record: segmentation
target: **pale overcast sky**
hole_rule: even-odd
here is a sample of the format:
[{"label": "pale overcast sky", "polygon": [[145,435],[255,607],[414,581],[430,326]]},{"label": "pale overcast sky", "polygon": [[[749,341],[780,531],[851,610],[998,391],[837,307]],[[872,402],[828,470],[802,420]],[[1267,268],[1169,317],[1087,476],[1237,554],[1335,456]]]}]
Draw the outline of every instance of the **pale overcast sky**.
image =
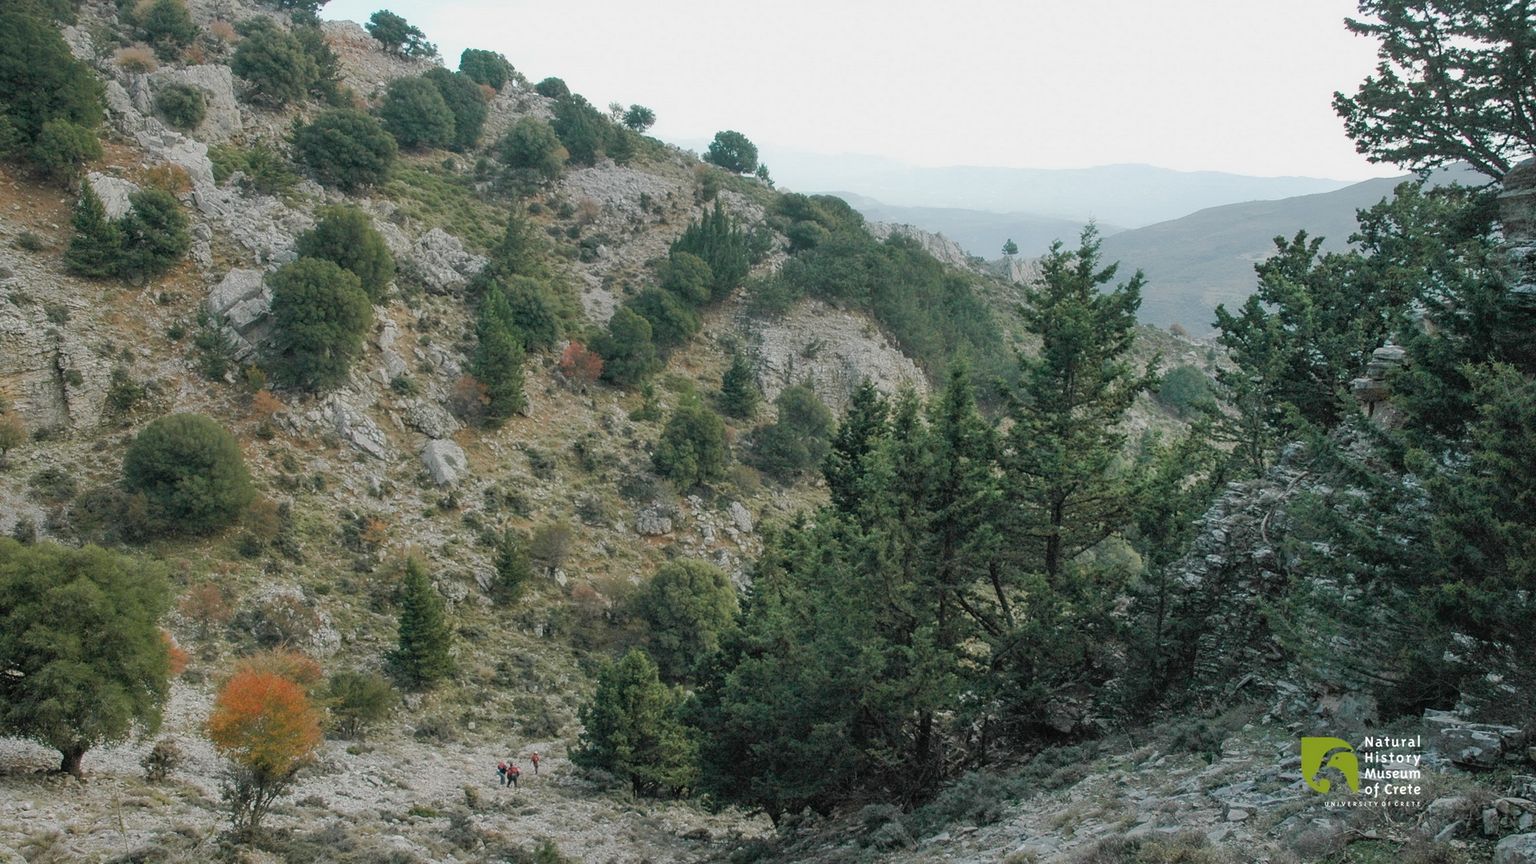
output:
[{"label": "pale overcast sky", "polygon": [[[650,106],[659,118],[651,134],[671,141],[707,140],[719,129],[737,129],[754,141],[771,167],[775,149],[877,155],[913,164],[1065,168],[1143,162],[1172,169],[1356,179],[1402,173],[1357,156],[1329,104],[1334,90],[1352,91],[1374,65],[1374,42],[1348,34],[1341,21],[1356,10],[1352,0],[953,0],[947,4],[854,0],[785,0],[753,4],[698,0],[538,0],[390,0],[388,7],[425,31],[452,69],[465,46],[498,50],[532,81],[556,75],[601,108],[614,100]],[[379,0],[334,0],[321,15],[364,22]]]}]

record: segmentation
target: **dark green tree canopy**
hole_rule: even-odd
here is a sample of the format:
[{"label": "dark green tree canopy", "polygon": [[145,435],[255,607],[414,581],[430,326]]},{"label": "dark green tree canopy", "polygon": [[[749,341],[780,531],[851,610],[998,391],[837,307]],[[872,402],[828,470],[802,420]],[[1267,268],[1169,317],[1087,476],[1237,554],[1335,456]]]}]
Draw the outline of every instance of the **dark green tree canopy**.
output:
[{"label": "dark green tree canopy", "polygon": [[498,91],[502,90],[506,84],[518,79],[515,69],[505,56],[497,52],[479,49],[466,49],[460,54],[459,71],[473,81],[490,87]]},{"label": "dark green tree canopy", "polygon": [[353,109],[334,109],[322,113],[311,122],[295,130],[293,143],[296,158],[320,184],[350,191],[380,183],[386,179],[397,155],[396,140],[371,116]]},{"label": "dark green tree canopy", "polygon": [[168,695],[169,651],[158,625],[170,606],[169,582],[162,566],[88,546],[79,550],[47,542],[25,546],[9,538],[0,538],[0,732],[38,741],[61,751],[61,770],[80,776],[82,755],[95,745],[125,740],[137,725],[148,735],[158,729],[163,705]]},{"label": "dark green tree canopy", "polygon": [[461,152],[470,150],[478,143],[489,109],[485,96],[476,82],[463,73],[455,73],[440,67],[428,70],[424,77],[436,86],[445,103],[451,111],[454,121],[452,148]]},{"label": "dark green tree canopy", "polygon": [[422,58],[430,58],[436,56],[437,50],[435,45],[427,41],[423,32],[400,16],[387,10],[380,10],[373,13],[365,27],[369,33],[389,51],[411,57]]},{"label": "dark green tree canopy", "polygon": [[680,697],[660,682],[656,665],[643,651],[636,649],[601,670],[593,700],[580,711],[584,729],[579,745],[570,755],[575,764],[610,771],[629,780],[637,795],[680,794],[695,786],[697,775],[695,763],[696,746],[686,726],[679,720]]},{"label": "dark green tree canopy", "polygon": [[743,133],[731,130],[724,130],[716,133],[704,156],[705,161],[737,174],[749,174],[754,172],[758,163],[758,149]]},{"label": "dark green tree canopy", "polygon": [[271,308],[276,330],[274,368],[282,382],[309,390],[326,390],[344,381],[353,360],[361,352],[365,334],[372,321],[372,307],[356,276],[331,261],[312,258],[301,258],[272,273],[267,280],[273,292]]},{"label": "dark green tree canopy", "polygon": [[471,367],[474,375],[486,389],[485,418],[493,424],[498,424],[525,408],[524,375],[525,347],[516,323],[517,316],[504,288],[499,282],[492,282],[482,298],[476,324],[477,344]]},{"label": "dark green tree canopy", "polygon": [[677,406],[666,424],[653,456],[653,461],[658,472],[674,481],[679,488],[686,489],[718,479],[722,476],[730,458],[724,423],[716,413],[696,399],[690,399]]},{"label": "dark green tree canopy", "polygon": [[104,91],[101,83],[87,66],[73,57],[58,30],[49,20],[33,13],[25,4],[13,3],[0,8],[0,151],[12,149],[19,154],[28,154],[49,121],[64,121],[92,136],[104,113]]},{"label": "dark green tree canopy", "polygon": [[654,110],[641,105],[632,103],[624,113],[622,119],[624,125],[630,130],[643,133],[655,123],[656,117]]},{"label": "dark green tree canopy", "polygon": [[184,130],[196,128],[206,116],[206,98],[203,89],[188,84],[172,83],[155,90],[154,105],[156,113],[176,128]]},{"label": "dark green tree canopy", "polygon": [[357,276],[361,287],[374,303],[382,300],[395,273],[395,262],[382,236],[374,227],[370,217],[358,208],[344,205],[321,208],[316,224],[297,239],[296,252],[301,257],[328,260]]},{"label": "dark green tree canopy", "polygon": [[183,413],[158,418],[139,433],[125,454],[123,470],[125,486],[129,492],[146,496],[150,516],[157,529],[168,533],[206,534],[219,530],[236,520],[255,497],[239,445],[227,429],[203,414]]},{"label": "dark green tree canopy", "polygon": [[552,99],[560,99],[571,95],[570,89],[562,79],[552,76],[539,81],[534,88],[539,95]]},{"label": "dark green tree canopy", "polygon": [[120,222],[122,248],[118,270],[123,277],[141,283],[167,272],[183,259],[191,245],[188,219],[181,205],[171,193],[157,187],[146,187],[130,195],[131,208]]},{"label": "dark green tree canopy", "polygon": [[455,117],[437,85],[427,78],[402,78],[391,81],[379,113],[385,127],[402,148],[409,150],[450,146],[455,141]]},{"label": "dark green tree canopy", "polygon": [[613,129],[608,119],[583,97],[576,94],[568,94],[556,99],[551,126],[569,155],[570,161],[582,165],[594,164],[598,156],[610,142]]},{"label": "dark green tree canopy", "polygon": [[685,559],[667,563],[658,570],[639,597],[638,612],[648,625],[650,649],[663,678],[672,681],[688,680],[709,661],[733,626],[738,607],[736,593],[729,578],[720,568],[703,561]]},{"label": "dark green tree canopy", "polygon": [[428,689],[450,676],[454,668],[450,652],[453,634],[445,612],[443,599],[428,576],[426,566],[413,557],[407,563],[400,591],[400,606],[397,649],[390,658],[394,672],[403,685],[415,689]]},{"label": "dark green tree canopy", "polygon": [[1500,178],[1520,159],[1536,151],[1536,36],[1536,9],[1526,0],[1359,0],[1360,18],[1345,20],[1350,31],[1379,41],[1377,71],[1361,83],[1353,96],[1335,92],[1334,106],[1359,151],[1375,162],[1391,162],[1417,171],[1463,160],[1490,177]]},{"label": "dark green tree canopy", "polygon": [[756,375],[748,358],[743,352],[737,351],[732,353],[732,361],[722,378],[719,400],[721,411],[728,416],[741,420],[750,420],[755,412],[762,399],[762,394],[758,386]]},{"label": "dark green tree canopy", "polygon": [[592,347],[604,360],[602,378],[623,386],[635,386],[660,368],[650,322],[626,306],[616,310],[606,330],[593,340]]},{"label": "dark green tree canopy", "polygon": [[835,419],[808,383],[802,383],[785,388],[775,400],[778,416],[775,423],[758,430],[754,437],[752,459],[754,466],[782,480],[789,481],[804,473],[819,468],[827,456]]},{"label": "dark green tree canopy", "polygon": [[567,158],[567,154],[558,137],[547,122],[533,117],[523,117],[506,132],[497,145],[497,156],[521,178],[525,178],[534,183],[546,183],[558,178]]},{"label": "dark green tree canopy", "polygon": [[134,15],[138,34],[143,40],[153,46],[157,55],[163,60],[174,60],[182,50],[193,43],[198,31],[183,0],[154,0],[143,13]]},{"label": "dark green tree canopy", "polygon": [[281,30],[270,19],[257,16],[241,23],[242,38],[231,62],[232,72],[248,82],[252,100],[273,107],[279,107],[304,98],[321,76],[321,71],[303,43],[292,33]]}]

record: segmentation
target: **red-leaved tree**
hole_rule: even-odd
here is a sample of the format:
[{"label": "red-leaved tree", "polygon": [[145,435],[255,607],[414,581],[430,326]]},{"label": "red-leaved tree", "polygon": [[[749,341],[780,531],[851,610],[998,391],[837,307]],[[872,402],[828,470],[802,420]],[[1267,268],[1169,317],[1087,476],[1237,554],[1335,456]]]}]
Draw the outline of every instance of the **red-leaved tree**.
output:
[{"label": "red-leaved tree", "polygon": [[237,835],[248,838],[259,832],[261,821],[301,768],[310,762],[322,738],[322,715],[300,684],[273,672],[239,671],[219,691],[206,730],[216,749],[234,764],[222,791],[232,810],[233,827]]}]

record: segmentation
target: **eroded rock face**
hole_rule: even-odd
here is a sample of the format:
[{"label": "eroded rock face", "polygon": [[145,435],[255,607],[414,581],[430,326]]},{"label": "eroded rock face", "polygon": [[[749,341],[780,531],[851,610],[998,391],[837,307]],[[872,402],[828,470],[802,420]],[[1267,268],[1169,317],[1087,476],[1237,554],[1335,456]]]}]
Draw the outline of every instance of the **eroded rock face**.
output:
[{"label": "eroded rock face", "polygon": [[220,143],[230,139],[242,131],[244,125],[235,93],[233,73],[227,65],[208,64],[178,68],[167,68],[135,79],[136,88],[132,94],[134,108],[142,114],[149,115],[153,113],[153,97],[158,90],[171,84],[182,84],[194,87],[203,92],[205,99],[206,113],[203,121],[188,133],[208,143]]},{"label": "eroded rock face", "polygon": [[401,269],[428,291],[439,294],[456,294],[462,291],[471,277],[478,273],[488,261],[485,257],[468,252],[457,238],[435,227],[419,238],[402,264]]},{"label": "eroded rock face", "polygon": [[1504,189],[1499,198],[1500,216],[1506,237],[1505,250],[1512,276],[1512,293],[1527,312],[1536,312],[1536,157],[1520,163],[1507,174],[1504,180]]},{"label": "eroded rock face", "polygon": [[227,325],[228,334],[235,345],[237,358],[244,360],[254,355],[270,335],[271,325],[269,316],[272,294],[265,282],[263,270],[235,269],[228,272],[224,278],[210,293],[205,303],[207,311],[216,318],[222,318]]},{"label": "eroded rock face", "polygon": [[1514,727],[1470,722],[1452,712],[1431,710],[1426,710],[1423,716],[1426,733],[1432,747],[1456,764],[1466,767],[1483,769],[1497,767],[1509,759],[1522,756],[1525,739],[1520,729]]},{"label": "eroded rock face", "polygon": [[1536,864],[1536,832],[1505,837],[1496,846],[1493,859],[1493,864]]},{"label": "eroded rock face", "polygon": [[930,385],[922,371],[892,343],[866,315],[839,310],[818,301],[802,303],[780,319],[760,324],[755,335],[759,385],[770,402],[784,388],[808,379],[821,401],[839,414],[861,381],[867,378],[883,391],[891,394],[905,387],[912,387],[920,394],[927,394]]}]

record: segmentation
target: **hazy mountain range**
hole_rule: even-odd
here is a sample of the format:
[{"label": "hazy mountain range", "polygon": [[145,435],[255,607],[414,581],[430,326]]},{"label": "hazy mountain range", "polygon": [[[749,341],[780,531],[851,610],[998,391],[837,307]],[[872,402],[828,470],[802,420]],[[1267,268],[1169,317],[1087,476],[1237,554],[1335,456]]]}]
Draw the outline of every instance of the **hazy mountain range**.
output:
[{"label": "hazy mountain range", "polygon": [[[1238,304],[1257,287],[1253,265],[1273,253],[1275,236],[1293,237],[1299,229],[1324,238],[1325,250],[1343,250],[1357,227],[1356,211],[1377,204],[1410,176],[1378,178],[1352,184],[1296,178],[1257,178],[1223,174],[1175,172],[1141,166],[1112,166],[1069,172],[1030,171],[1016,173],[1037,178],[1046,191],[1033,196],[1064,201],[1072,180],[1082,181],[1076,218],[1063,218],[1030,211],[993,211],[977,203],[967,207],[906,206],[885,201],[850,177],[844,190],[828,192],[843,198],[871,220],[907,224],[951,238],[972,255],[996,259],[1006,239],[1015,240],[1021,257],[1039,257],[1056,238],[1072,243],[1089,217],[1092,197],[1121,182],[1120,193],[1130,198],[1161,196],[1162,206],[1172,207],[1176,201],[1334,183],[1327,191],[1245,200],[1229,200],[1129,230],[1108,221],[1099,222],[1105,259],[1122,261],[1127,268],[1141,268],[1148,277],[1140,318],[1159,327],[1179,323],[1196,335],[1210,332],[1217,304]],[[1481,183],[1482,177],[1466,169],[1453,169],[1436,173],[1431,182]],[[1152,210],[1145,200],[1128,201],[1124,211]],[[943,169],[959,176],[971,171],[1000,172],[1005,169]]]},{"label": "hazy mountain range", "polygon": [[1095,219],[1102,224],[1137,227],[1180,217],[1200,209],[1247,200],[1274,199],[1331,191],[1349,185],[1349,181],[1301,177],[1256,177],[1216,172],[1184,172],[1144,165],[1114,165],[1080,169],[1026,169],[971,166],[917,167],[877,157],[853,155],[826,156],[774,151],[763,155],[781,186],[803,192],[846,190],[894,206],[959,208],[1006,213],[1020,213],[1079,222]]}]

